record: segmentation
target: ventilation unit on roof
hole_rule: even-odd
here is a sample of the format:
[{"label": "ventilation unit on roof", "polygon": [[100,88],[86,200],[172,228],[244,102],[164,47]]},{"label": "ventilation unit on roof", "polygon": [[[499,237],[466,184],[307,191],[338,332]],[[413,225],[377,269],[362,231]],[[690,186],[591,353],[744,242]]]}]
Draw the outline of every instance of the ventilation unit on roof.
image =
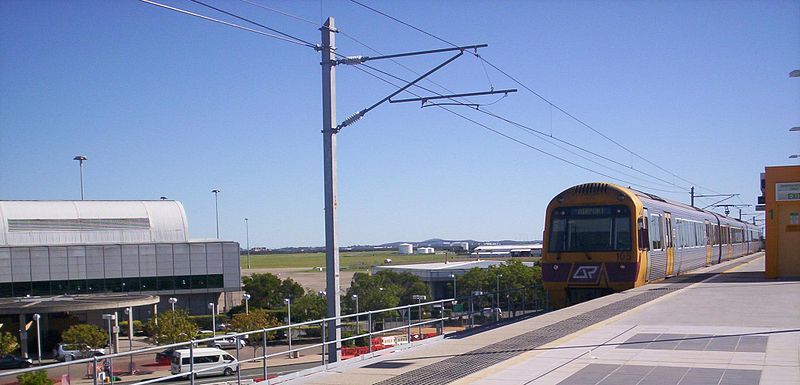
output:
[{"label": "ventilation unit on roof", "polygon": [[607,192],[609,185],[606,183],[585,183],[587,184],[582,184],[574,187],[574,192],[577,194],[588,194],[603,193]]}]

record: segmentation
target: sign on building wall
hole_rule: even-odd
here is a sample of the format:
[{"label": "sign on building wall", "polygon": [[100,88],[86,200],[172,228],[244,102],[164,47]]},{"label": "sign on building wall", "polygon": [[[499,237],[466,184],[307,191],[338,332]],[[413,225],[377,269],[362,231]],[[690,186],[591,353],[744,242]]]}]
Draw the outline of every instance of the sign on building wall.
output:
[{"label": "sign on building wall", "polygon": [[800,182],[794,182],[790,183],[776,183],[776,201],[800,201]]}]

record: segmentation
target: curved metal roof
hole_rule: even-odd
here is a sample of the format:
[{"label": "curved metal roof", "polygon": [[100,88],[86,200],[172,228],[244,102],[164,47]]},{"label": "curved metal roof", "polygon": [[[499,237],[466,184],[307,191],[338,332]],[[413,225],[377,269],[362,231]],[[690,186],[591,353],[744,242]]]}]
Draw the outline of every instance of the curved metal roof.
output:
[{"label": "curved metal roof", "polygon": [[114,243],[170,242],[185,242],[189,240],[188,223],[182,204],[177,201],[165,200],[143,201],[0,201],[0,246],[29,246]]}]

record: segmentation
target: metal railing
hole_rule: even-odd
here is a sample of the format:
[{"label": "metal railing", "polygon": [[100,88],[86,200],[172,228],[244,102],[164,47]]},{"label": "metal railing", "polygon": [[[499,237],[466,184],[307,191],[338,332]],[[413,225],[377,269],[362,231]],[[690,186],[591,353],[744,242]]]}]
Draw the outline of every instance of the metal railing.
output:
[{"label": "metal railing", "polygon": [[[375,344],[374,337],[393,336],[398,340],[397,345],[410,344],[414,341],[424,339],[423,326],[433,324],[436,328],[436,337],[445,335],[446,323],[458,329],[477,326],[481,323],[476,321],[476,314],[483,313],[483,303],[489,296],[496,297],[496,293],[487,292],[479,296],[469,296],[470,311],[453,311],[459,301],[452,298],[416,303],[384,309],[368,311],[244,332],[223,334],[212,337],[156,346],[58,363],[0,372],[0,379],[34,371],[55,369],[76,365],[91,365],[91,369],[87,369],[87,376],[91,376],[93,385],[102,383],[97,368],[102,361],[109,360],[110,384],[114,383],[114,361],[119,362],[121,358],[129,358],[133,372],[133,356],[158,352],[169,348],[188,350],[188,357],[189,372],[182,371],[168,375],[134,382],[138,385],[143,385],[180,378],[188,377],[190,384],[194,385],[196,375],[212,371],[222,371],[227,367],[235,367],[236,381],[241,384],[243,364],[261,361],[261,375],[264,380],[269,380],[269,360],[287,354],[291,357],[299,356],[300,352],[312,349],[321,349],[320,366],[328,370],[327,352],[331,349],[341,349],[341,345],[349,341],[367,338],[367,349],[363,356],[367,358],[374,356],[378,350],[385,348],[383,344]],[[235,360],[199,369],[195,368],[195,350],[205,344],[212,346],[222,338],[235,340]],[[291,347],[270,353],[271,336],[283,332],[288,338],[293,332],[311,327],[320,327],[320,342]],[[356,320],[356,334],[331,340],[326,340],[327,322],[339,320],[340,328],[353,324],[341,322],[349,319]],[[543,310],[545,306],[536,306],[533,299],[524,300],[520,308],[514,309],[513,301],[509,299],[514,291],[508,291],[505,296],[511,309],[524,315]],[[248,345],[255,348],[253,358],[241,358],[241,339],[248,341]],[[402,320],[390,321],[398,312],[402,315]],[[259,347],[263,350],[260,356],[255,351]],[[464,316],[469,318],[468,324],[464,326]],[[424,318],[426,310],[431,317]],[[479,311],[473,308],[479,303]],[[365,320],[367,328],[361,328]],[[377,325],[381,326],[380,330],[376,330]],[[419,334],[413,332],[416,327]],[[416,310],[416,318],[412,313]],[[251,340],[250,335],[257,338]]]}]

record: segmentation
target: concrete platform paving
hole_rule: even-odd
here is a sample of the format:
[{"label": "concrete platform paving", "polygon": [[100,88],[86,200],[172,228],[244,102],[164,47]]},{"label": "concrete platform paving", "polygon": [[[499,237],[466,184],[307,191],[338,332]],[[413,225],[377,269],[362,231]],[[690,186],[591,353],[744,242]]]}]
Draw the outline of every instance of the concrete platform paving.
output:
[{"label": "concrete platform paving", "polygon": [[474,370],[453,381],[437,375],[437,371],[463,370],[452,365],[453,360],[500,341],[512,339],[530,332],[651,291],[666,290],[670,281],[619,293],[470,336],[444,339],[408,350],[364,360],[349,360],[331,370],[285,381],[289,384],[333,384],[412,383],[416,385],[440,383],[469,384],[549,384],[572,385],[625,384],[648,385],[757,384],[800,385],[800,280],[767,280],[763,278],[764,260],[762,254],[699,270],[695,274],[721,269],[725,272],[675,291],[547,344],[514,352],[513,357],[480,370]]}]

